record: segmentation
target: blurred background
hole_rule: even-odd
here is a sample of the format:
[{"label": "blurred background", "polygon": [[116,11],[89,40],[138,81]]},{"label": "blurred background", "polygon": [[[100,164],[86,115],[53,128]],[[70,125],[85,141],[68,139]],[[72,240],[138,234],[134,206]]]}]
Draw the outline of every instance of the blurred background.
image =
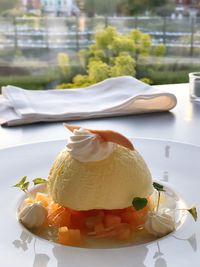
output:
[{"label": "blurred background", "polygon": [[200,0],[87,0],[0,0],[0,86],[11,84],[28,89],[74,88],[87,86],[110,77],[125,75],[130,75],[150,84],[157,84],[180,83],[188,82],[188,72],[200,71]]}]

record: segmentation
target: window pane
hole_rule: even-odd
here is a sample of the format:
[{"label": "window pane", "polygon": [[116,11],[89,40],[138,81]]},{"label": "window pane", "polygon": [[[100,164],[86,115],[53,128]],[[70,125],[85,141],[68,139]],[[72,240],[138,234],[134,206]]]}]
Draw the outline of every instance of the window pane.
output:
[{"label": "window pane", "polygon": [[[29,89],[41,89],[73,87],[83,87],[111,76],[132,75],[149,83],[154,84],[179,83],[188,81],[188,72],[199,71],[200,34],[199,30],[200,22],[200,1],[178,0],[151,1],[115,0],[106,1],[88,0],[0,0],[0,85],[12,84]],[[123,66],[123,60],[130,60],[130,65]],[[92,68],[94,73],[89,73]]]}]

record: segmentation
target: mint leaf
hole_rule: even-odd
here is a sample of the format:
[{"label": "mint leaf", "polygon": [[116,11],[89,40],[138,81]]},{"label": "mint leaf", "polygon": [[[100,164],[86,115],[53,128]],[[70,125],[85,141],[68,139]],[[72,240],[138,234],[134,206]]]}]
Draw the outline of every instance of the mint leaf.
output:
[{"label": "mint leaf", "polygon": [[156,190],[160,192],[163,191],[164,192],[165,191],[164,186],[156,182],[153,182],[153,186]]},{"label": "mint leaf", "polygon": [[20,187],[21,189],[21,190],[25,192],[26,190],[27,192],[30,182],[26,182]]},{"label": "mint leaf", "polygon": [[41,183],[45,183],[48,181],[46,179],[40,178],[35,178],[33,181],[34,185],[43,184]]},{"label": "mint leaf", "polygon": [[192,216],[195,221],[197,221],[197,211],[195,206],[193,206],[189,209],[186,210],[192,215]]},{"label": "mint leaf", "polygon": [[132,202],[133,207],[138,211],[139,210],[143,208],[147,205],[147,201],[148,202],[146,198],[135,197]]},{"label": "mint leaf", "polygon": [[24,184],[27,178],[27,176],[24,176],[18,183],[14,185],[14,187],[18,187],[21,188]]},{"label": "mint leaf", "polygon": [[[14,187],[18,187],[18,188],[26,193],[28,190],[30,183],[31,182],[27,181],[27,176],[24,176],[18,183],[14,185]],[[31,181],[35,184],[34,185],[45,183],[48,181],[42,178],[36,178]]]}]

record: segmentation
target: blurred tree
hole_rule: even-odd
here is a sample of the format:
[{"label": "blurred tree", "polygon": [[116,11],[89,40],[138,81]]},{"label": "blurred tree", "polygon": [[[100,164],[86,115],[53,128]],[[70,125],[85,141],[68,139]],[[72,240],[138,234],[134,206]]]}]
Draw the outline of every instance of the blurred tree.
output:
[{"label": "blurred tree", "polygon": [[112,16],[113,15],[129,16],[134,15],[143,14],[147,11],[149,11],[155,14],[164,15],[165,13],[167,14],[173,10],[174,10],[175,5],[175,1],[173,0],[161,0],[163,1],[157,0],[108,0],[105,5],[105,1],[95,0],[78,0],[76,1],[80,4],[79,5],[83,10],[82,6],[84,6],[84,9],[87,15],[91,17],[95,15],[95,14],[108,15]]},{"label": "blurred tree", "polygon": [[154,48],[154,52],[155,56],[159,57],[165,55],[166,51],[166,46],[163,44],[159,44]]},{"label": "blurred tree", "polygon": [[95,42],[94,44],[90,46],[89,50],[90,54],[90,57],[96,57],[96,54],[100,55],[101,52],[101,58],[105,58],[104,59],[108,64],[110,60],[112,55],[111,51],[113,40],[119,35],[116,29],[116,28],[110,26],[105,29],[106,30],[98,31],[95,35]]},{"label": "blurred tree", "polygon": [[105,63],[100,60],[91,60],[88,66],[88,75],[89,79],[92,83],[96,83],[101,81],[107,78],[109,78],[109,66]]},{"label": "blurred tree", "polygon": [[164,5],[161,5],[156,8],[154,8],[155,13],[159,15],[164,17],[169,16],[175,11],[176,3],[174,0],[167,0],[169,1],[164,1],[166,2],[162,4]]},{"label": "blurred tree", "polygon": [[88,50],[82,49],[80,51],[79,49],[78,55],[81,67],[82,66],[85,70],[89,56],[89,54]]},{"label": "blurred tree", "polygon": [[[103,80],[110,77],[114,77],[127,75],[136,76],[138,71],[137,67],[138,63],[145,62],[146,59],[152,54],[160,56],[165,52],[165,46],[161,45],[155,48],[153,48],[151,39],[150,35],[144,33],[139,30],[133,30],[129,33],[124,35],[118,32],[117,32],[116,28],[109,26],[103,30],[96,32],[94,40],[96,41],[86,50],[81,50],[79,54],[80,61],[82,65],[87,69],[87,75],[76,75],[73,79],[73,84],[68,84],[67,88],[76,87],[80,87],[84,84],[86,86]],[[63,62],[64,55],[60,56]]]},{"label": "blurred tree", "polygon": [[127,3],[130,14],[131,15],[135,15],[145,13],[145,11],[150,11],[154,13],[158,13],[156,12],[159,7],[166,6],[169,0],[161,0],[163,1],[157,0],[123,0],[124,3]]},{"label": "blurred tree", "polygon": [[126,52],[130,54],[130,55],[134,55],[133,54],[136,48],[135,43],[132,39],[127,36],[124,36],[120,34],[117,34],[119,35],[114,37],[112,42],[109,46],[112,51],[113,55],[117,55],[122,52]]},{"label": "blurred tree", "polygon": [[134,58],[137,64],[138,59],[141,54],[144,58],[144,56],[148,56],[150,54],[152,46],[152,43],[150,35],[144,33],[139,30],[132,30],[129,34],[130,39],[135,43],[135,49]]},{"label": "blurred tree", "polygon": [[118,36],[118,32],[117,32],[116,28],[109,26],[104,30],[98,31],[95,35],[95,45],[93,45],[100,49],[107,49],[109,45],[113,42],[114,38]]},{"label": "blurred tree", "polygon": [[110,71],[110,75],[111,77],[126,76],[126,75],[135,76],[136,72],[135,67],[135,63],[134,59],[128,54],[126,53],[122,53],[114,59],[114,63],[113,67],[111,67]]},{"label": "blurred tree", "polygon": [[89,80],[87,75],[81,75],[80,74],[76,75],[73,79],[73,83],[76,84],[77,87],[84,87],[89,85],[89,83],[90,85]]},{"label": "blurred tree", "polygon": [[145,0],[124,0],[124,2],[128,2],[127,3],[129,10],[130,15],[135,15],[143,13],[147,10],[149,9],[149,2],[151,1]]},{"label": "blurred tree", "polygon": [[0,8],[1,12],[7,10],[12,9],[16,7],[19,7],[19,2],[21,1],[17,0],[1,0],[0,3]]},{"label": "blurred tree", "polygon": [[62,75],[64,75],[64,76],[68,74],[69,74],[70,70],[69,58],[68,54],[64,53],[58,53],[57,59],[59,68],[60,68]]},{"label": "blurred tree", "polygon": [[119,0],[110,0],[105,3],[105,1],[95,0],[77,0],[80,6],[80,2],[82,2],[82,4],[87,15],[91,17],[92,17],[96,14],[111,15],[112,15],[116,14],[116,10],[117,4],[121,1]]}]

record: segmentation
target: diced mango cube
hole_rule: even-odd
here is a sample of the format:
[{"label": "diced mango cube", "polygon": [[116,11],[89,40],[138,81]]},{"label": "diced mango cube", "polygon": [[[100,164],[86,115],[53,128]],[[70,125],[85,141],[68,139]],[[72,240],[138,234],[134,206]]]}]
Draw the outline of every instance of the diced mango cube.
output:
[{"label": "diced mango cube", "polygon": [[68,229],[68,227],[60,227],[58,233],[58,241],[60,244],[72,246],[77,246],[81,244],[82,240],[82,238],[81,233],[79,229]]},{"label": "diced mango cube", "polygon": [[58,231],[58,241],[60,244],[67,245],[69,244],[69,232],[68,227],[64,226],[65,227],[60,227]]},{"label": "diced mango cube", "polygon": [[103,232],[104,234],[105,228],[102,222],[97,222],[94,227],[94,232],[95,230],[96,235],[101,235]]},{"label": "diced mango cube", "polygon": [[117,239],[122,241],[126,241],[130,240],[131,234],[131,230],[128,228],[121,228],[123,229],[119,229],[117,232],[116,237]]},{"label": "diced mango cube", "polygon": [[39,192],[36,194],[35,201],[37,202],[41,202],[44,207],[47,207],[49,203],[48,196],[46,194]]},{"label": "diced mango cube", "polygon": [[104,221],[106,229],[107,228],[114,227],[120,224],[121,222],[121,218],[119,216],[115,215],[108,214],[106,215],[105,216]]}]

